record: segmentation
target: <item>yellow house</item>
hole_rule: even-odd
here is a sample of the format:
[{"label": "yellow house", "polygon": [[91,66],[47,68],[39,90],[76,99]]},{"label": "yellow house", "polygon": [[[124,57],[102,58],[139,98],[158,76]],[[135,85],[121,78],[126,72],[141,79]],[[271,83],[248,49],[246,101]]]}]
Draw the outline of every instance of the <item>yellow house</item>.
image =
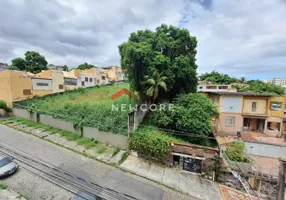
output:
[{"label": "yellow house", "polygon": [[220,133],[231,134],[236,134],[237,131],[252,132],[259,132],[274,136],[280,136],[283,132],[283,117],[284,113],[285,97],[279,97],[268,94],[255,93],[249,92],[208,92],[207,95],[211,100],[217,107],[220,114],[218,118],[212,123],[215,130]]},{"label": "yellow house", "polygon": [[108,77],[109,81],[109,82],[113,82],[122,81],[124,80],[124,74],[121,68],[122,67],[113,66],[109,66],[111,67],[105,67],[104,69],[108,70],[106,72],[106,73]]},{"label": "yellow house", "polygon": [[34,95],[41,96],[52,93],[52,90],[33,90],[32,87],[32,78],[36,76],[32,73],[19,71],[6,70],[0,73],[0,100],[4,100],[7,104],[8,107],[12,107],[13,102],[22,100],[33,97]]},{"label": "yellow house", "polygon": [[35,75],[35,77],[42,79],[47,79],[52,80],[52,92],[55,93],[63,92],[65,91],[64,84],[64,75],[62,71],[56,70],[42,70],[41,72]]}]

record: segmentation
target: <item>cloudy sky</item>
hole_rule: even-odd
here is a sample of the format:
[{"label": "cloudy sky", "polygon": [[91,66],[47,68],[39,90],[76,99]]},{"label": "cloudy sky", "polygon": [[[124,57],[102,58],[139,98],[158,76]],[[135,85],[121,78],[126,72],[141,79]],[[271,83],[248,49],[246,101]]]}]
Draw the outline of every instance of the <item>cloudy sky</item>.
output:
[{"label": "cloudy sky", "polygon": [[98,66],[119,65],[120,61],[118,50],[118,45],[127,40],[130,33],[142,29],[149,29],[153,30],[162,23],[170,24],[188,29],[198,40],[198,52],[197,56],[198,74],[213,70],[239,77],[244,76],[249,79],[256,78],[262,79],[270,77],[286,77],[286,0],[280,0],[154,0],[17,0],[1,0],[0,13],[0,62],[10,63],[11,59],[17,57],[22,57],[27,50],[35,50],[44,55],[49,63],[61,65],[67,64],[70,68],[85,62],[91,63]]}]

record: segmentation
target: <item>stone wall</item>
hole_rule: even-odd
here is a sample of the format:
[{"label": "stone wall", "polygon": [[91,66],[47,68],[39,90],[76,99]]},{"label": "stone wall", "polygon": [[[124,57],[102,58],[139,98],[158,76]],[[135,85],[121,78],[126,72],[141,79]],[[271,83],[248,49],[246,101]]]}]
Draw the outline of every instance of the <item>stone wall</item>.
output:
[{"label": "stone wall", "polygon": [[89,138],[93,138],[98,141],[102,143],[106,143],[111,145],[114,146],[118,147],[122,149],[127,149],[128,147],[128,137],[126,136],[115,134],[107,132],[103,132],[101,131],[97,128],[84,127],[83,130],[83,136]]}]

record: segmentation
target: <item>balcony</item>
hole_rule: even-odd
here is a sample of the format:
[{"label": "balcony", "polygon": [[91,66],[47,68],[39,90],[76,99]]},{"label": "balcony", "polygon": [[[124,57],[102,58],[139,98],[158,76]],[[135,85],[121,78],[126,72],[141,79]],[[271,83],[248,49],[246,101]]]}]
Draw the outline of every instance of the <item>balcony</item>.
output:
[{"label": "balcony", "polygon": [[269,115],[270,111],[269,109],[265,109],[265,111],[261,112],[252,112],[247,110],[242,112],[242,115],[247,116],[254,116],[263,117],[267,117]]}]

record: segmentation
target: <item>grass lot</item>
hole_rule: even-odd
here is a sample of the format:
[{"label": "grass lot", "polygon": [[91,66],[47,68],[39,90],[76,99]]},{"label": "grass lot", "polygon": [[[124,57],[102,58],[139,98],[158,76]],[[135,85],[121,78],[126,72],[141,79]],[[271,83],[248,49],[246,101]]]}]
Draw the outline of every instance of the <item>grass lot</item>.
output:
[{"label": "grass lot", "polygon": [[78,89],[73,91],[69,91],[59,94],[42,97],[43,98],[37,97],[17,103],[13,106],[20,108],[26,108],[32,112],[51,115],[55,118],[59,118],[69,122],[73,123],[75,127],[80,128],[83,126],[92,127],[96,127],[103,131],[111,132],[118,134],[127,135],[127,122],[129,110],[121,111],[112,110],[112,104],[115,105],[127,104],[127,107],[132,107],[135,105],[135,101],[131,99],[126,95],[121,96],[114,101],[111,99],[112,95],[123,88],[129,89],[129,84],[124,83],[122,84],[114,85],[97,87],[82,89]]}]

